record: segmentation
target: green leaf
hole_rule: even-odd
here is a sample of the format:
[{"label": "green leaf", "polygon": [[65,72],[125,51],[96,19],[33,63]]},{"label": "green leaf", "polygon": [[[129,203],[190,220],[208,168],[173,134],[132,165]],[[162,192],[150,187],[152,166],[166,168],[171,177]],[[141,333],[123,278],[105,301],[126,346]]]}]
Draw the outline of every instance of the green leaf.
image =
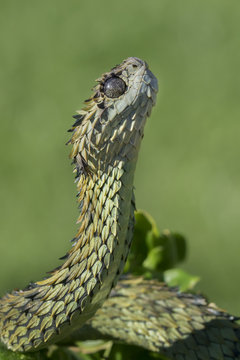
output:
[{"label": "green leaf", "polygon": [[191,289],[198,283],[200,279],[198,276],[194,276],[189,274],[181,269],[171,269],[164,272],[164,281],[170,286],[178,286],[182,292],[183,291],[189,290]]},{"label": "green leaf", "polygon": [[80,355],[80,356],[75,352],[72,351],[65,347],[57,347],[56,345],[56,347],[49,357],[50,359],[51,360],[91,360],[91,358],[86,359],[85,357]]},{"label": "green leaf", "polygon": [[81,360],[101,360],[107,358],[111,350],[113,343],[110,339],[110,341],[102,340],[88,340],[86,341],[78,341],[77,344]]},{"label": "green leaf", "polygon": [[123,344],[114,344],[108,358],[106,359],[111,360],[128,360],[132,359],[151,360],[157,359],[162,360],[169,360],[166,357],[156,353],[151,352],[136,346],[127,345]]},{"label": "green leaf", "polygon": [[143,263],[144,268],[148,269],[149,270],[155,271],[159,269],[160,271],[161,267],[161,263],[163,262],[163,247],[159,246],[158,246],[149,251],[149,252],[146,258]]},{"label": "green leaf", "polygon": [[164,230],[164,231],[161,235],[158,240],[159,245],[163,246],[162,247],[162,260],[160,265],[159,270],[163,271],[171,268],[175,266],[180,262],[183,261],[186,255],[186,242],[185,238],[181,235],[177,233],[173,233],[168,230]]},{"label": "green leaf", "polygon": [[136,211],[135,214],[136,223],[134,229],[133,242],[129,256],[124,270],[135,275],[142,275],[148,278],[157,278],[161,280],[163,271],[171,268],[184,259],[186,254],[186,239],[181,235],[176,233],[172,233],[168,230],[165,230],[161,235],[154,220],[149,214],[144,211]]},{"label": "green leaf", "polygon": [[143,271],[142,264],[148,252],[148,247],[146,242],[147,234],[152,231],[152,225],[147,215],[142,211],[135,211],[135,225],[134,229],[133,240],[130,253],[128,257],[127,263],[124,270],[126,272],[130,272],[137,275],[142,275]]}]

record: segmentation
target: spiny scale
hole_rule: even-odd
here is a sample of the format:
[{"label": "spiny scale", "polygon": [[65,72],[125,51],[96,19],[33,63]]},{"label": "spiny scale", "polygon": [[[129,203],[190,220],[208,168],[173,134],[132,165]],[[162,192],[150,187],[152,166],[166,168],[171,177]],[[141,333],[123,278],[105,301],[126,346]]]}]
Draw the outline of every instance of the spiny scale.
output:
[{"label": "spiny scale", "polygon": [[[73,241],[73,247],[64,258],[65,262],[46,279],[29,285],[27,289],[8,294],[0,300],[0,329],[1,339],[11,350],[26,351],[33,351],[70,335],[70,342],[80,339],[99,338],[114,339],[141,346],[151,351],[159,352],[175,360],[240,360],[240,327],[236,319],[199,296],[181,293],[155,281],[145,281],[135,278],[121,280],[108,299],[104,302],[124,266],[131,241],[134,222],[133,218],[134,202],[132,188],[134,171],[146,117],[149,116],[156,97],[157,82],[145,63],[137,58],[130,58],[101,77],[93,95],[86,103],[86,107],[75,116],[76,122],[70,130],[73,134],[69,142],[73,145],[71,154],[75,167],[80,213],[79,218],[80,228]],[[126,83],[126,91],[117,98],[107,98],[103,92],[104,82],[112,76],[119,76]]]},{"label": "spiny scale", "polygon": [[[80,226],[71,249],[66,256],[63,265],[53,271],[50,277],[29,285],[28,289],[12,292],[0,300],[0,329],[1,339],[9,349],[16,351],[32,351],[46,346],[50,343],[57,342],[67,334],[85,323],[103,303],[115,283],[124,266],[131,242],[134,218],[133,180],[137,157],[146,119],[155,101],[157,89],[157,80],[149,70],[146,63],[136,58],[129,58],[110,72],[103,75],[92,96],[87,102],[85,108],[81,110],[72,129],[72,137],[70,141],[72,148],[71,156],[75,166],[80,214],[78,220]],[[117,98],[107,98],[103,91],[104,81],[117,75],[126,83],[126,91]]]},{"label": "spiny scale", "polygon": [[182,293],[175,288],[170,288],[156,281],[145,281],[141,278],[125,277],[118,281],[117,286],[112,291],[110,296],[96,313],[94,317],[88,321],[84,327],[72,334],[70,341],[72,343],[77,340],[92,339],[111,339],[134,345],[140,346],[148,350],[163,354],[171,359],[178,360],[240,360],[240,326],[237,321],[238,319],[228,314],[213,303],[209,304],[204,297],[197,295]]}]

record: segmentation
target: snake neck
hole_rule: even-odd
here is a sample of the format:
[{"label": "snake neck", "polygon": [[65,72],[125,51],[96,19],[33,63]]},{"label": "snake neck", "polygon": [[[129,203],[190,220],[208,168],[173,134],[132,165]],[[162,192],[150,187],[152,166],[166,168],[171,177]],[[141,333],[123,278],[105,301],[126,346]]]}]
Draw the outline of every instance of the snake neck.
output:
[{"label": "snake neck", "polygon": [[95,173],[82,172],[77,178],[78,200],[80,211],[78,222],[80,226],[74,239],[72,248],[64,257],[65,261],[62,265],[51,273],[50,277],[29,285],[27,289],[9,294],[0,301],[0,325],[2,341],[7,343],[9,348],[20,351],[35,350],[62,339],[68,333],[78,328],[90,318],[103,303],[121,273],[127,257],[131,243],[134,221],[133,181],[135,166],[135,162],[125,162],[121,159],[114,159],[113,165],[109,164],[104,171],[100,170]]},{"label": "snake neck", "polygon": [[[97,283],[101,283],[101,279],[106,271],[111,281],[116,277],[116,273],[120,273],[126,260],[126,256],[129,250],[132,234],[132,229],[134,221],[134,214],[135,204],[133,196],[133,183],[136,161],[128,161],[120,157],[116,157],[104,170],[100,169],[94,173],[83,171],[77,174],[77,200],[79,205],[80,213],[77,222],[80,226],[75,236],[72,241],[73,245],[69,252],[64,256],[65,262],[53,272],[51,277],[36,283],[39,286],[58,284],[68,285],[72,282],[77,282],[77,288],[87,285],[85,295],[93,296],[92,291]],[[106,292],[106,296],[101,296],[103,302],[110,290],[111,286]],[[74,171],[78,172],[77,165]],[[119,257],[118,252],[123,255]],[[101,287],[106,287],[105,284]]]}]

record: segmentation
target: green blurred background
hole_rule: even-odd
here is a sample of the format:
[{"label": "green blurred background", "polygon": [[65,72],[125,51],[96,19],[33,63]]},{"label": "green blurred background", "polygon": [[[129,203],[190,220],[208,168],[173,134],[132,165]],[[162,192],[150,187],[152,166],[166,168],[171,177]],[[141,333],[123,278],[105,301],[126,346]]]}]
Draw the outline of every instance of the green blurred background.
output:
[{"label": "green blurred background", "polygon": [[234,313],[240,315],[239,255],[240,211],[240,75],[240,0],[183,0],[179,1],[159,0],[86,1],[68,0],[35,1],[31,0],[0,0],[0,105],[1,109],[0,136],[0,264],[0,293],[27,284],[28,280],[36,280],[58,264],[57,258],[64,254],[70,246],[68,239],[72,238],[76,229],[75,221],[77,213],[72,171],[68,157],[69,149],[64,145],[68,138],[66,131],[72,124],[71,114],[82,106],[82,101],[88,97],[95,78],[128,56],[135,56],[145,59],[159,80],[160,90],[157,104],[147,125],[136,174],[136,188],[137,206],[151,213],[162,230],[166,228],[186,234],[188,241],[188,258],[182,267],[201,277],[198,289],[207,294],[212,301]]}]

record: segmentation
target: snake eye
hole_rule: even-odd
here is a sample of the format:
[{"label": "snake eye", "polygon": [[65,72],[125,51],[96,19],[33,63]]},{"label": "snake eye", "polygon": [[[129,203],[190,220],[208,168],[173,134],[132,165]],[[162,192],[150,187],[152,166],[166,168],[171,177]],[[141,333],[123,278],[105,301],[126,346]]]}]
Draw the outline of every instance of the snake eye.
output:
[{"label": "snake eye", "polygon": [[105,95],[110,98],[116,98],[120,96],[125,92],[126,86],[125,82],[120,78],[115,76],[110,78],[105,81],[103,90]]}]

